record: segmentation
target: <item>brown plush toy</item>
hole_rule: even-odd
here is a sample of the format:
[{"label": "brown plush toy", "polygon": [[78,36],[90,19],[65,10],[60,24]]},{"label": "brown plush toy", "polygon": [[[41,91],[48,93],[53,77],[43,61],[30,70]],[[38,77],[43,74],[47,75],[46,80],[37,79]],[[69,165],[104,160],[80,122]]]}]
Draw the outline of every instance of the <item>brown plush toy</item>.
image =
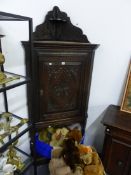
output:
[{"label": "brown plush toy", "polygon": [[90,164],[84,167],[84,175],[104,175],[104,168],[100,159],[97,153],[96,152],[92,152],[92,160]]},{"label": "brown plush toy", "polygon": [[72,139],[76,141],[78,142],[76,143],[80,143],[80,142],[82,138],[82,134],[80,130],[76,129],[74,129],[70,130],[71,131],[67,134],[67,138]]}]

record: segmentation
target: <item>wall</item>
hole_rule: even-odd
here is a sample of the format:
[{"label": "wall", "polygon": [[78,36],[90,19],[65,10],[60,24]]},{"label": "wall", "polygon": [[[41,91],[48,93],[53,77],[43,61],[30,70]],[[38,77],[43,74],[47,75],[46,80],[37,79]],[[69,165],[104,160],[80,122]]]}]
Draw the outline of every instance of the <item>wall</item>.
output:
[{"label": "wall", "polygon": [[[44,19],[45,14],[55,5],[59,6],[62,11],[66,11],[71,18],[72,23],[79,26],[88,37],[91,42],[94,43],[100,44],[100,47],[97,49],[95,57],[93,73],[89,105],[89,116],[87,125],[86,140],[87,144],[95,145],[99,152],[101,151],[103,139],[103,135],[104,131],[102,125],[100,124],[103,112],[109,104],[120,105],[122,95],[131,53],[131,25],[130,20],[131,12],[130,8],[131,4],[131,0],[112,0],[108,1],[102,0],[71,0],[50,0],[46,1],[40,0],[24,0],[20,1],[16,0],[0,0],[0,11],[4,11],[6,12],[28,16],[33,18],[33,22],[34,30],[36,25],[40,24]],[[20,44],[21,40],[28,40],[27,23],[17,24],[10,24],[6,23],[2,24],[0,22],[0,32],[4,33],[6,36],[3,40],[3,51],[6,57],[6,68],[20,74],[25,74],[24,67],[24,55],[23,50]],[[26,115],[27,111],[25,107],[26,103],[25,96],[25,87],[20,87],[14,91],[9,92],[9,101],[12,111],[17,113],[21,115]],[[2,110],[1,106],[0,110]]]}]

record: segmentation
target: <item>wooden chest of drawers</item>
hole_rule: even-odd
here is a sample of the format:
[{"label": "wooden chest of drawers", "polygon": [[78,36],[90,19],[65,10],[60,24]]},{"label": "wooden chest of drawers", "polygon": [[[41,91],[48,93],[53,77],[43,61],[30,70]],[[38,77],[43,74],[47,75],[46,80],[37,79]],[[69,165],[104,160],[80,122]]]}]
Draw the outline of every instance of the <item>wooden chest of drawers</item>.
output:
[{"label": "wooden chest of drawers", "polygon": [[131,114],[125,113],[126,112],[121,112],[119,107],[118,106],[110,105],[107,109],[106,111],[103,119],[102,122],[106,127],[105,133],[105,137],[102,155],[103,159],[103,163],[105,168],[105,171],[110,175],[131,175]]}]

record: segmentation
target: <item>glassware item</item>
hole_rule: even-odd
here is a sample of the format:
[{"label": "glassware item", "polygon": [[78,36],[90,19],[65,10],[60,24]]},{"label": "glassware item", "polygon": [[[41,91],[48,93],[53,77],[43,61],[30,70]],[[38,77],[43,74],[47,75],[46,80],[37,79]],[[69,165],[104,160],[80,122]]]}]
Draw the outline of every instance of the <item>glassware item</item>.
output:
[{"label": "glassware item", "polygon": [[12,114],[10,113],[5,112],[0,115],[1,116],[0,121],[0,125],[2,130],[3,128],[4,132],[9,132],[10,128],[10,124],[12,119]]},{"label": "glassware item", "polygon": [[0,157],[0,169],[1,171],[3,167],[7,162],[7,157],[1,154]]},{"label": "glassware item", "polygon": [[5,164],[7,165],[4,165],[3,170],[4,175],[14,175],[14,171],[16,170],[16,165],[9,164]]}]

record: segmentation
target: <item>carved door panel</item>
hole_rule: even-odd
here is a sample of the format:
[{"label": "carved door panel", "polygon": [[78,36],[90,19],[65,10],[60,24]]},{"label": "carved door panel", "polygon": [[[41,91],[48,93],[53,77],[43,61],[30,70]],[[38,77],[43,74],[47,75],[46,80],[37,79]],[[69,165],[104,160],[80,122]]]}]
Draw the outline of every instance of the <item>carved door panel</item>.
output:
[{"label": "carved door panel", "polygon": [[82,88],[81,88],[83,85],[82,78],[84,75],[84,60],[80,57],[75,59],[74,57],[71,58],[65,61],[64,57],[59,58],[59,57],[55,58],[55,62],[53,58],[48,61],[43,59],[40,59],[39,64],[39,75],[40,81],[39,79],[40,85],[39,84],[40,90],[40,120],[48,120],[55,117],[56,118],[62,116],[61,114],[64,113],[66,117],[67,116],[76,115],[80,115],[81,111],[82,99]]}]

